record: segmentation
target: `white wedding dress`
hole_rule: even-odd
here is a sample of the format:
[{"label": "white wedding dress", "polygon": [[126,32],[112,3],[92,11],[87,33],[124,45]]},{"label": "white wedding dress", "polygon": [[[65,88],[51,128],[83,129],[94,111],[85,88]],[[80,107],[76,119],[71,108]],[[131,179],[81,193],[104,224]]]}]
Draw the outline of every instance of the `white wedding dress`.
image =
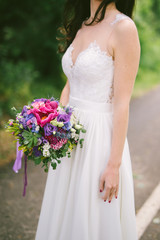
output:
[{"label": "white wedding dress", "polygon": [[[108,160],[110,155],[112,132],[113,109],[114,91],[113,87],[114,65],[114,60],[102,50],[95,38],[85,50],[79,53],[75,63],[73,63],[72,54],[74,48],[72,44],[68,47],[62,59],[62,64],[63,70],[69,80],[70,88],[69,104],[74,107],[75,114],[81,123],[83,124],[87,131],[86,133],[81,133],[81,137],[84,137],[84,143],[81,149],[79,144],[71,153],[71,158],[63,158],[61,164],[58,165],[55,171],[50,167],[46,184],[35,240],[137,240],[133,181],[132,168],[128,143],[126,137],[120,169],[119,187],[118,198],[113,197],[111,203],[102,201],[99,185],[100,176],[106,166]],[[130,18],[123,14],[117,14],[115,20],[109,25],[112,27],[119,21],[123,19]]]}]

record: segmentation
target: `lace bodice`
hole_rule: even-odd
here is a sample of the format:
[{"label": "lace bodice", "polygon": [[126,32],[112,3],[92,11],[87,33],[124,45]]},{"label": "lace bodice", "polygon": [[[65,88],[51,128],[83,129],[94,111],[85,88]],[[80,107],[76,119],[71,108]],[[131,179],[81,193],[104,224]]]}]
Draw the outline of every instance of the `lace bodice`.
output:
[{"label": "lace bodice", "polygon": [[[72,44],[68,47],[62,58],[62,66],[63,70],[69,81],[70,87],[70,95],[77,98],[90,101],[102,102],[113,103],[114,93],[113,83],[114,79],[113,80],[114,74],[114,61],[111,56],[108,55],[106,51],[103,51],[96,40],[91,41],[87,48],[79,53],[74,64],[72,58],[72,53],[74,49]],[[123,14],[117,14],[115,19],[110,23],[112,27],[114,24],[122,19],[127,18],[132,19],[127,16]]]}]

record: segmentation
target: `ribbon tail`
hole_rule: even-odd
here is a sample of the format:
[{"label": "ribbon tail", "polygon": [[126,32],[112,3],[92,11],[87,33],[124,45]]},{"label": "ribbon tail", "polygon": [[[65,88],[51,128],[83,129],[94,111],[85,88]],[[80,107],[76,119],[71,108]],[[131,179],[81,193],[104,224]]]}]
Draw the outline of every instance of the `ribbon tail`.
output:
[{"label": "ribbon tail", "polygon": [[27,157],[28,156],[24,155],[24,161],[25,159],[24,164],[24,185],[23,196],[27,195],[26,194],[27,180]]},{"label": "ribbon tail", "polygon": [[18,173],[18,170],[21,169],[22,163],[23,150],[18,150],[18,149],[20,145],[18,139],[17,142],[17,148],[16,159],[13,166],[13,171],[17,173]]}]

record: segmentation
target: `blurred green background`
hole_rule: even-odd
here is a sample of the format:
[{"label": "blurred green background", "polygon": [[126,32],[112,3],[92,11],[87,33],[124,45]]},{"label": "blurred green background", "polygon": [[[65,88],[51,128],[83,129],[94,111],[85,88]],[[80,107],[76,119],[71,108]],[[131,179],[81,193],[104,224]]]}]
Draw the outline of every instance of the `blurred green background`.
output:
[{"label": "blurred green background", "polygon": [[[0,0],[0,121],[0,165],[14,158],[15,150],[15,146],[8,143],[13,139],[8,134],[4,133],[3,126],[4,122],[11,116],[11,107],[21,107],[29,101],[36,97],[49,97],[54,96],[58,99],[66,80],[61,68],[61,55],[57,53],[57,28],[61,25],[64,0],[44,0],[25,1],[15,0],[14,1],[8,0],[4,1]],[[141,58],[139,71],[135,83],[134,91],[132,97],[140,96],[160,83],[159,77],[160,73],[160,22],[159,18],[160,14],[160,7],[159,0],[137,0],[134,16],[134,20],[138,29],[141,46]]]}]

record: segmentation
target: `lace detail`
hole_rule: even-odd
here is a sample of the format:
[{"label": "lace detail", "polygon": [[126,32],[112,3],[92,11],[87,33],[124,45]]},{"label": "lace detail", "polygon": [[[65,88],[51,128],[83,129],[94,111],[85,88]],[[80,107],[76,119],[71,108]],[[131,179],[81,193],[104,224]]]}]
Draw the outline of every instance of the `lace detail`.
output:
[{"label": "lace detail", "polygon": [[[88,47],[79,53],[73,64],[72,53],[74,48],[71,43],[62,58],[62,66],[63,70],[69,81],[70,85],[70,95],[74,97],[90,101],[99,102],[106,102],[112,104],[114,99],[114,61],[111,56],[108,55],[106,51],[102,51],[96,40],[93,40]],[[115,20],[110,24],[112,25],[124,18],[130,18],[123,14],[117,14]]]},{"label": "lace detail", "polygon": [[117,14],[115,20],[109,24],[112,25],[113,25],[119,21],[124,19],[128,19],[132,21],[133,21],[130,17],[122,13],[118,13],[120,14]]},{"label": "lace detail", "polygon": [[97,54],[102,55],[107,57],[113,61],[114,61],[112,58],[112,56],[107,55],[107,52],[102,50],[101,49],[99,45],[98,45],[96,40],[94,40],[94,41],[90,43],[88,47],[79,53],[75,61],[75,63],[73,63],[72,57],[72,53],[74,49],[73,45],[71,43],[70,46],[70,52],[69,56],[70,56],[71,67],[74,67],[75,66],[78,59],[79,57],[80,59],[81,55],[86,54],[87,51],[90,51],[91,48],[94,48],[94,50]]}]

